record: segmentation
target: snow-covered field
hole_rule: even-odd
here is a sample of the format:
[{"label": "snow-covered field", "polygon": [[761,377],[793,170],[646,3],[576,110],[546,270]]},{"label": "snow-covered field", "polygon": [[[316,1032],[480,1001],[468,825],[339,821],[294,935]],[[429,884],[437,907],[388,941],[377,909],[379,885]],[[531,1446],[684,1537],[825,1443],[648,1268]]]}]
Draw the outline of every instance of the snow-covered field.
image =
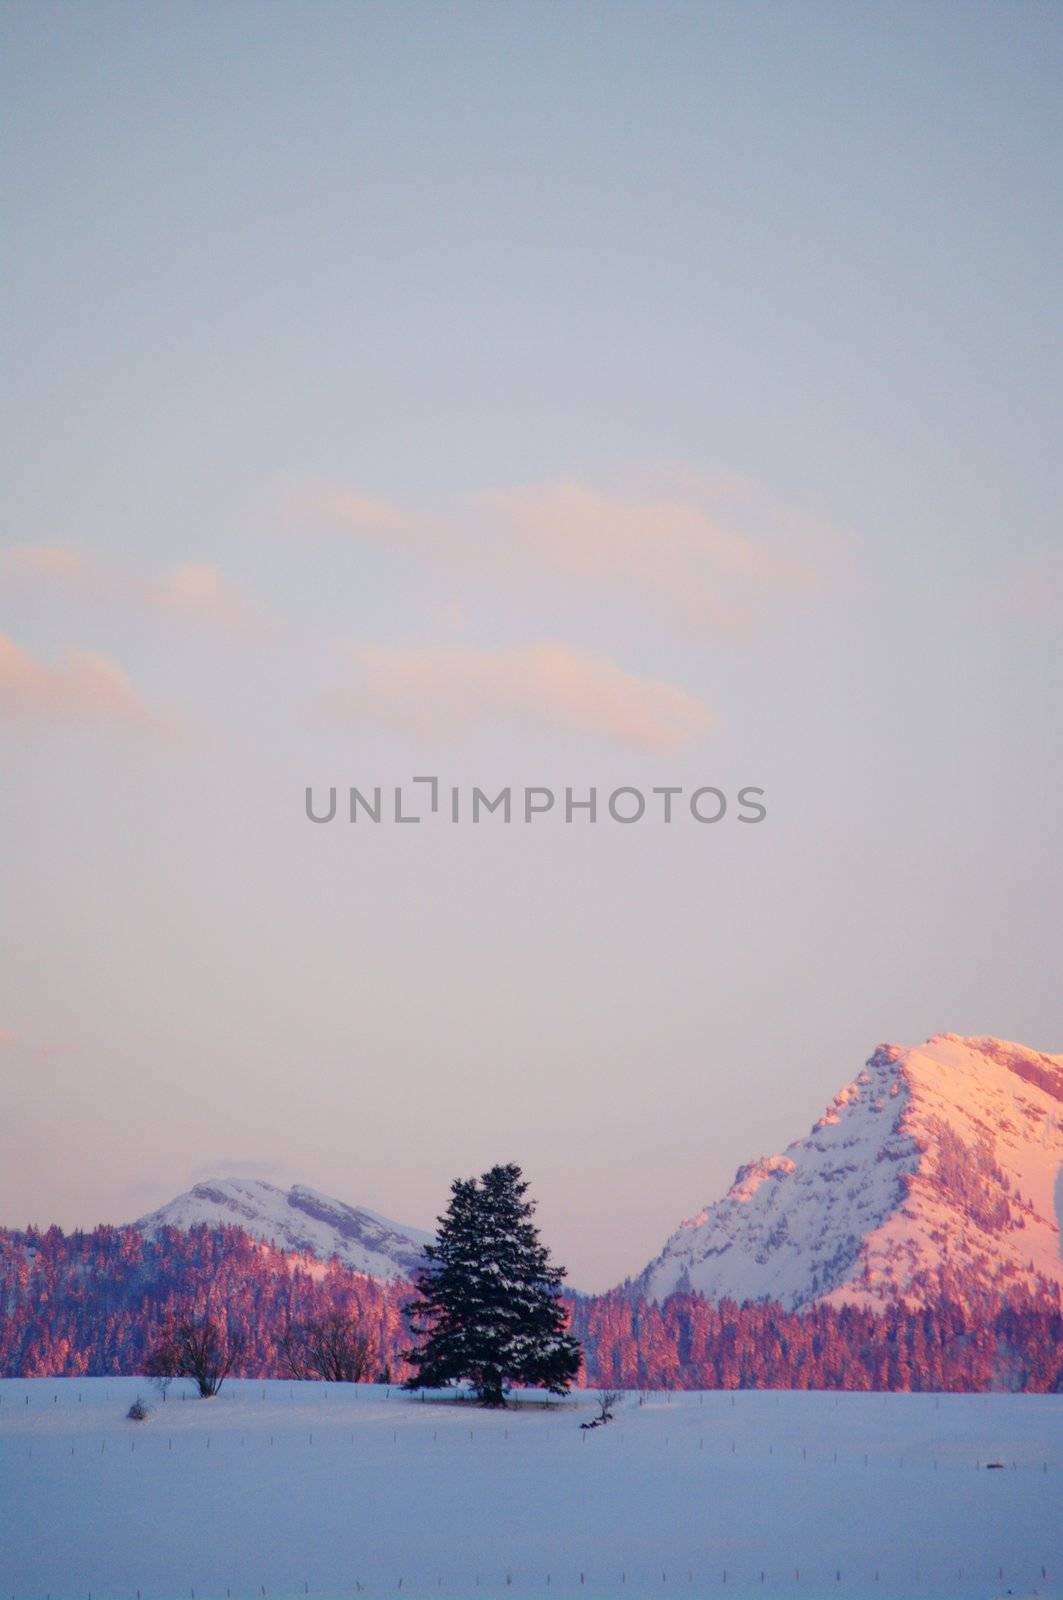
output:
[{"label": "snow-covered field", "polygon": [[[164,1405],[143,1381],[129,1379],[0,1381],[0,1600],[50,1596],[52,1600],[271,1600],[297,1596],[493,1597],[777,1596],[965,1597],[1063,1593],[1063,1397],[874,1395],[755,1392],[626,1396],[612,1424],[587,1433],[578,1426],[597,1409],[586,1395],[543,1409],[489,1413],[451,1402],[425,1402],[374,1386],[228,1382],[215,1400],[182,1399],[187,1384],[175,1383]],[[125,1412],[138,1392],[156,1408],[144,1424],[126,1421]]]}]

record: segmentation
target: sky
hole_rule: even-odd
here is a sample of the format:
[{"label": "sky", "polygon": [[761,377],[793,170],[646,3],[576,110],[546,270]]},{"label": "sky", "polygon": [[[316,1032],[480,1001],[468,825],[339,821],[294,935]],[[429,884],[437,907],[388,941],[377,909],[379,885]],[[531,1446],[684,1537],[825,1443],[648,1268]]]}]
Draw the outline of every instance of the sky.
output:
[{"label": "sky", "polygon": [[[722,1194],[740,1163],[798,1139],[879,1042],[990,1033],[1061,1051],[1061,674],[1060,8],[1041,4],[412,3],[9,4],[2,10],[7,217],[0,620],[0,1222],[74,1227],[129,1220],[211,1175],[301,1182],[414,1225],[431,1226],[454,1179],[515,1159],[530,1181],[544,1237],[579,1288],[601,1289],[639,1271],[681,1220]],[[514,794],[514,818],[469,816],[473,786]],[[381,823],[345,820],[350,786],[383,793]],[[606,804],[621,786],[648,797],[642,820],[618,824]],[[690,815],[699,787],[728,799],[717,824]],[[553,791],[554,809],[524,822],[524,787]],[[741,788],[763,789],[764,821],[740,821]],[[307,820],[305,787],[320,810],[338,787],[337,820]],[[655,786],[682,789],[668,824]],[[395,786],[420,824],[393,821]],[[564,808],[596,789],[598,816]]]}]

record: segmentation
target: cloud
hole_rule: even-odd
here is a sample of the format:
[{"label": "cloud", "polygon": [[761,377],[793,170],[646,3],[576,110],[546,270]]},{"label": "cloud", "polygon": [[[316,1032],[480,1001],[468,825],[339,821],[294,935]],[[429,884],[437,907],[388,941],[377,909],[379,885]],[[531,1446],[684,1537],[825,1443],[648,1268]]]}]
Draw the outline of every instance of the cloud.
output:
[{"label": "cloud", "polygon": [[146,586],[145,592],[149,600],[161,609],[184,620],[215,627],[231,636],[249,639],[261,639],[270,631],[265,619],[256,606],[213,563],[202,562],[184,564],[169,570],[153,584]]},{"label": "cloud", "polygon": [[1003,609],[1031,621],[1051,618],[1057,621],[1063,608],[1063,549],[1041,548],[1028,552],[1015,560],[998,590]]},{"label": "cloud", "polygon": [[190,562],[170,568],[155,579],[144,579],[72,547],[60,545],[29,545],[7,551],[1,570],[7,579],[26,585],[56,589],[98,600],[122,603],[137,609],[161,611],[185,623],[206,626],[242,642],[261,641],[272,631],[262,612],[216,564],[209,562]]},{"label": "cloud", "polygon": [[192,1171],[193,1182],[230,1177],[241,1177],[256,1178],[281,1184],[288,1165],[276,1159],[241,1158],[223,1155],[214,1159],[199,1163]]},{"label": "cloud", "polygon": [[395,535],[415,532],[418,519],[409,517],[392,504],[351,490],[321,486],[307,486],[286,492],[281,498],[281,514],[287,521],[317,523],[354,533]]},{"label": "cloud", "polygon": [[425,515],[356,493],[320,489],[291,494],[283,501],[286,515],[404,552],[447,572],[507,590],[523,604],[530,599],[562,611],[573,602],[596,609],[619,606],[669,628],[714,638],[746,634],[780,612],[809,604],[821,590],[837,556],[838,543],[810,520],[783,509],[753,485],[729,475],[710,479],[675,468],[643,473],[624,490],[605,490],[572,480],[491,490],[472,495],[440,515]]},{"label": "cloud", "polygon": [[110,594],[114,587],[113,575],[93,557],[71,547],[54,544],[13,547],[3,557],[3,572],[23,581],[69,589],[96,596]]},{"label": "cloud", "polygon": [[784,543],[743,529],[734,496],[717,495],[717,505],[674,494],[626,497],[605,494],[572,481],[557,485],[495,492],[481,497],[487,512],[512,534],[528,565],[544,568],[568,582],[598,593],[605,586],[694,628],[745,629],[768,604],[808,596],[819,586],[819,573],[807,554],[790,552]]},{"label": "cloud", "polygon": [[67,649],[54,667],[31,655],[8,637],[0,634],[0,720],[58,724],[122,726],[151,734],[171,735],[188,731],[188,725],[175,717],[151,708],[139,695],[120,666],[99,654]]},{"label": "cloud", "polygon": [[453,598],[448,600],[439,600],[432,602],[429,608],[429,615],[432,623],[439,632],[453,638],[465,632],[469,621],[466,607],[458,600]]},{"label": "cloud", "polygon": [[630,673],[608,658],[551,641],[494,650],[452,646],[402,647],[363,645],[347,647],[350,679],[329,691],[322,699],[322,711],[338,720],[381,720],[419,732],[459,732],[509,719],[530,720],[554,727],[607,737],[620,744],[658,752],[671,751],[708,733],[714,719],[703,700],[669,683]]},{"label": "cloud", "polygon": [[29,1050],[32,1056],[42,1059],[74,1053],[78,1047],[72,1043],[35,1045],[21,1039],[14,1030],[7,1028],[0,1028],[0,1050],[14,1048],[18,1046]]}]

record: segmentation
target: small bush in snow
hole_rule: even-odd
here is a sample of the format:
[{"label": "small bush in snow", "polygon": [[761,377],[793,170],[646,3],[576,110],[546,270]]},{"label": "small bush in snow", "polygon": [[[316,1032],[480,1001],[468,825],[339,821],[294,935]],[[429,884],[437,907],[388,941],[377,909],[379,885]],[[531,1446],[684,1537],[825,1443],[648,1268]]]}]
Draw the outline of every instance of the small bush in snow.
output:
[{"label": "small bush in snow", "polygon": [[621,1391],[603,1389],[598,1393],[597,1400],[599,1408],[599,1415],[592,1420],[579,1424],[582,1430],[594,1429],[604,1425],[613,1420],[613,1412],[612,1407],[622,1401],[624,1397]]},{"label": "small bush in snow", "polygon": [[150,1414],[151,1408],[145,1405],[138,1395],[129,1408],[126,1414],[128,1419],[138,1422],[142,1422],[148,1418]]},{"label": "small bush in snow", "polygon": [[597,1399],[600,1410],[599,1419],[603,1424],[613,1419],[613,1407],[623,1401],[623,1395],[622,1391],[604,1389],[599,1392]]}]

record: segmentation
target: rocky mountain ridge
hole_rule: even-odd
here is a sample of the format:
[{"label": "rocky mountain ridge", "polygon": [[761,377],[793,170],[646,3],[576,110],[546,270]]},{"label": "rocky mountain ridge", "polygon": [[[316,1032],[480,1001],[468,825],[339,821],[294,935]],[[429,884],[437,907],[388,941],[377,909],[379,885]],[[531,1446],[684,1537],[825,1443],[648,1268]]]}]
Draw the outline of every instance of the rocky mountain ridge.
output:
[{"label": "rocky mountain ridge", "polygon": [[327,1261],[335,1257],[354,1270],[385,1281],[409,1277],[418,1269],[422,1247],[432,1236],[424,1231],[394,1222],[366,1208],[348,1205],[301,1184],[286,1190],[264,1181],[244,1177],[204,1181],[133,1224],[150,1239],[164,1226],[180,1228],[233,1226],[284,1251],[303,1253]]},{"label": "rocky mountain ridge", "polygon": [[694,1290],[712,1299],[775,1300],[791,1309],[815,1300],[872,1305],[899,1299],[911,1304],[997,1292],[1012,1286],[1063,1288],[1060,1221],[1063,1210],[1063,1056],[1050,1056],[1002,1039],[939,1034],[917,1047],[881,1045],[801,1141],[739,1169],[728,1195],[685,1221],[630,1287],[632,1291],[660,1301],[677,1290]]}]

